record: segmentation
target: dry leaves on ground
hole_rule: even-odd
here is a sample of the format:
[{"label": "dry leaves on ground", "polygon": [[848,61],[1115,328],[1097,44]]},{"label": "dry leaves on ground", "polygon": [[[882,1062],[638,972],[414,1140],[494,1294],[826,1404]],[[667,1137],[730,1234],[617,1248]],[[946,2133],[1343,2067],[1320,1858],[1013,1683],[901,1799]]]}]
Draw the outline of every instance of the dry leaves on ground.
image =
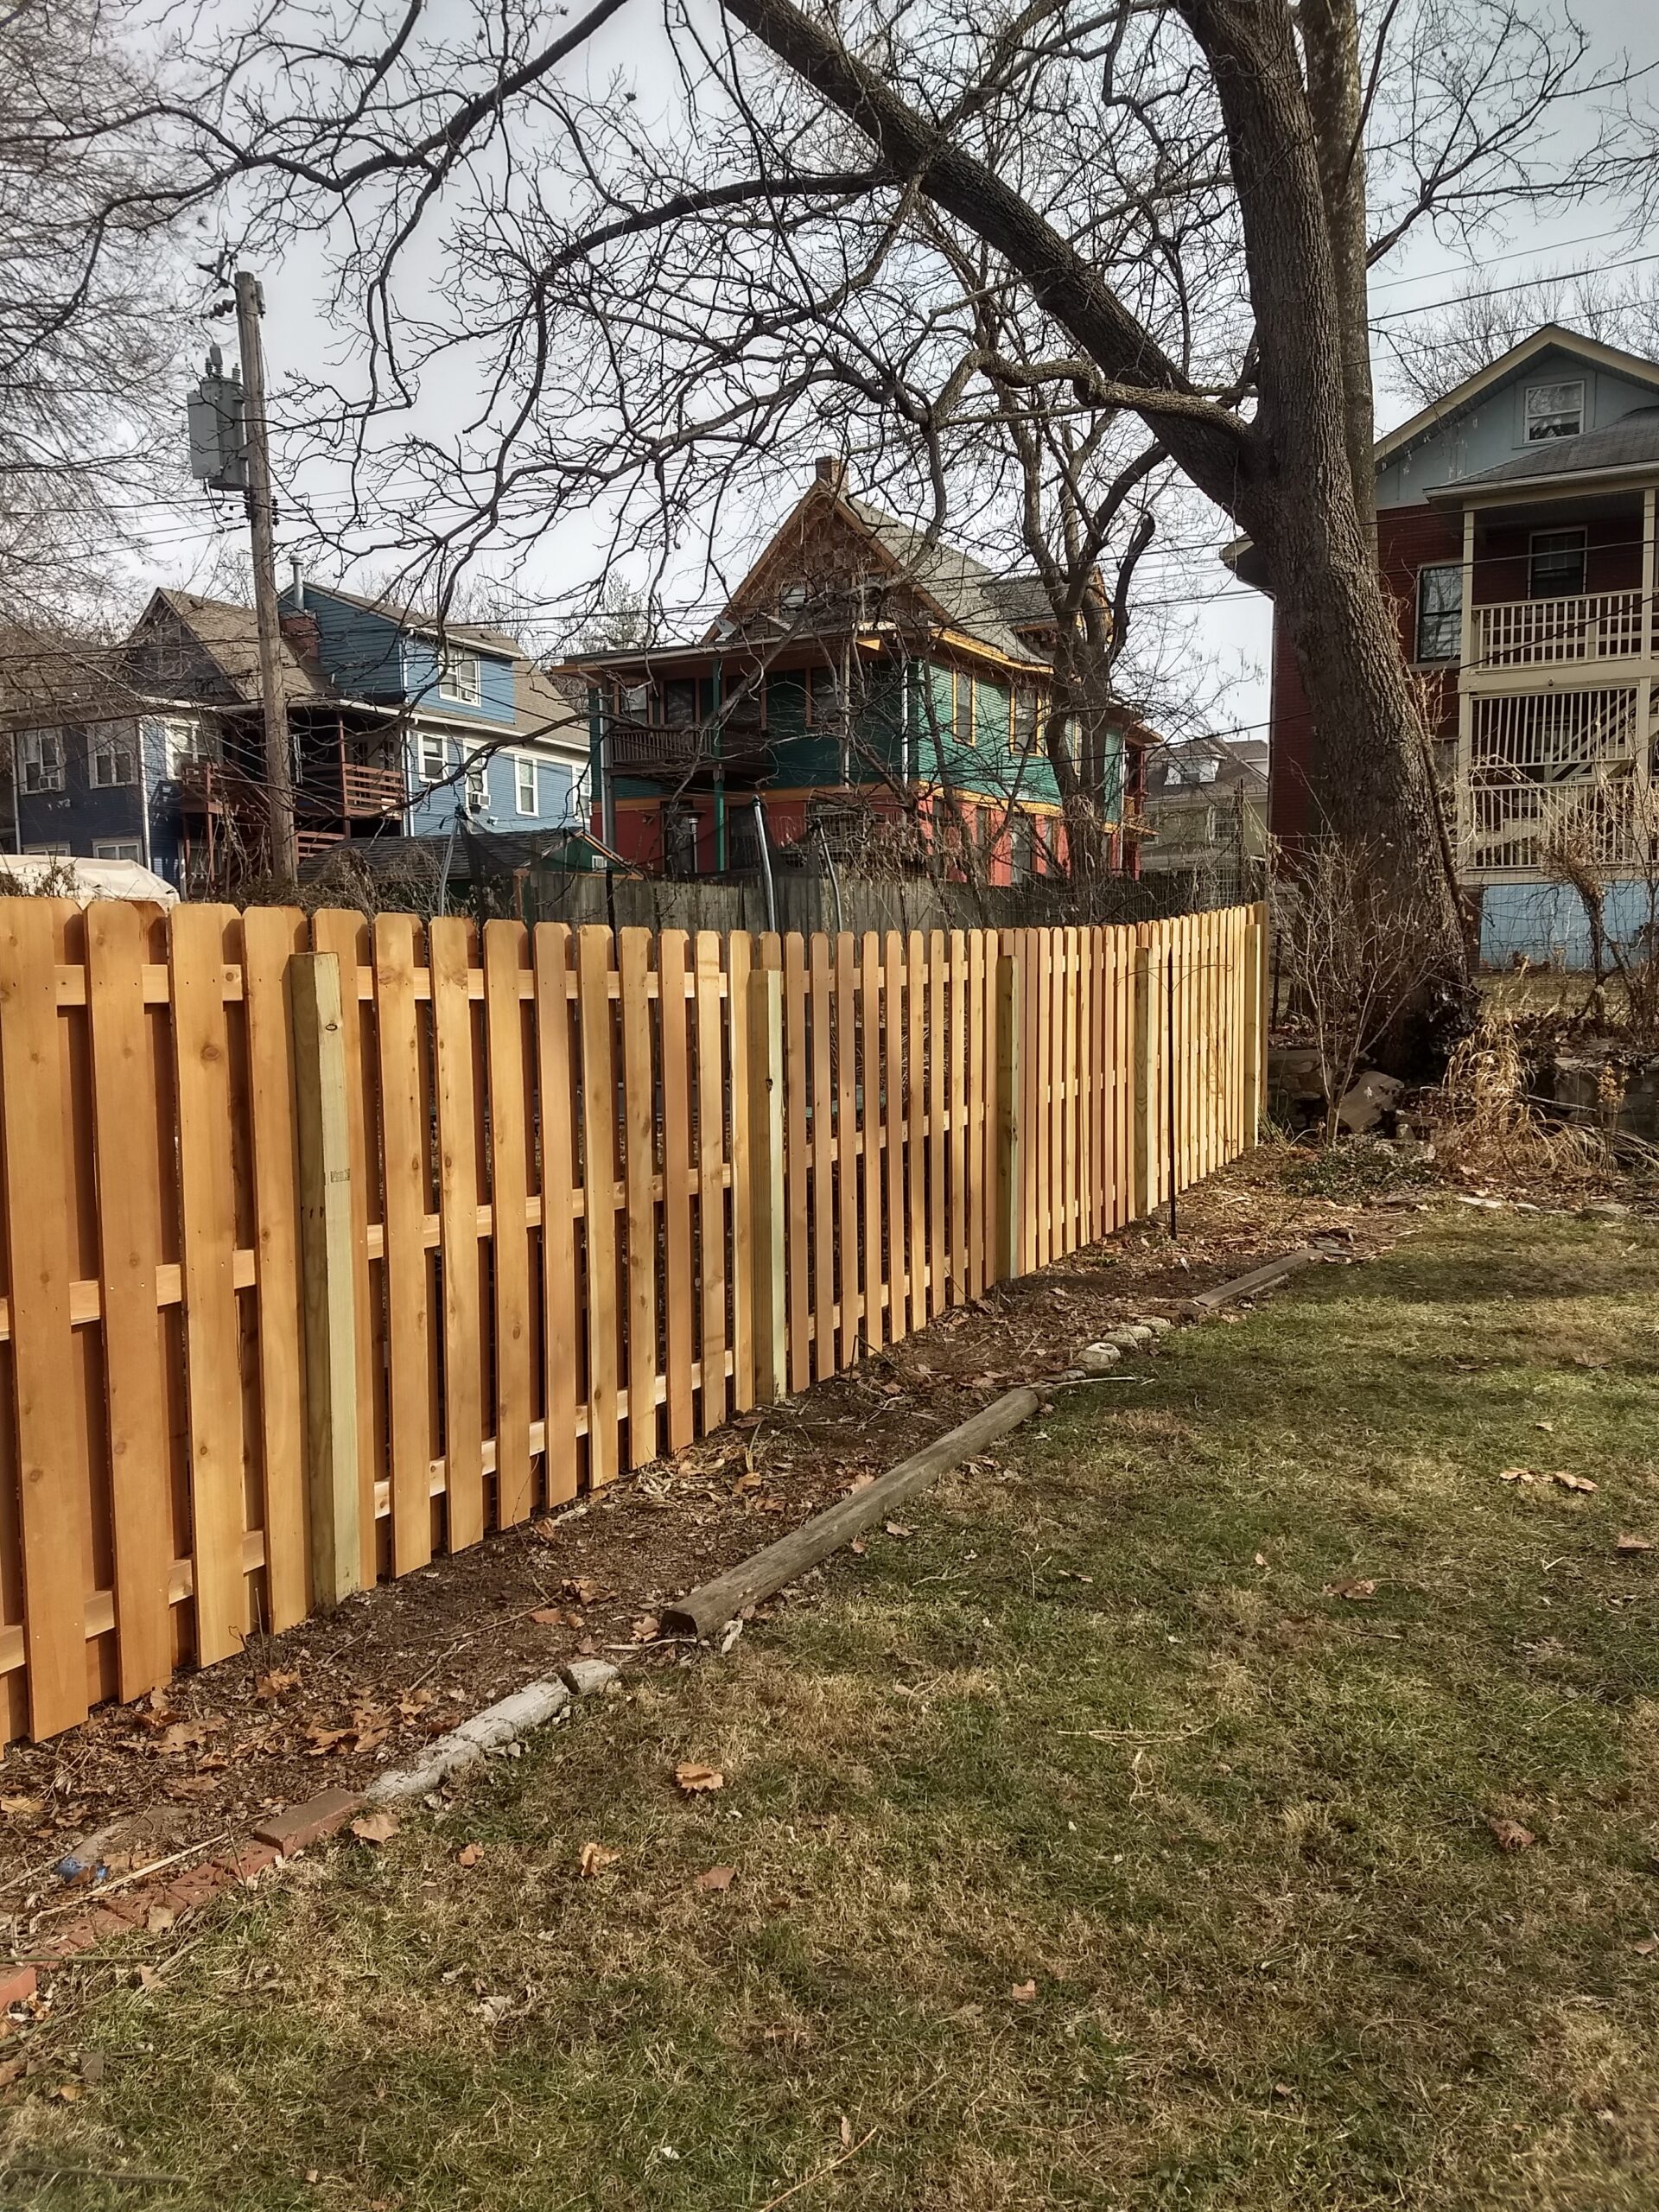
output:
[{"label": "dry leaves on ground", "polygon": [[1034,1979],[1010,1987],[1009,1995],[1014,2001],[1020,2003],[1027,2003],[1035,1999],[1037,1993],[1037,1985]]},{"label": "dry leaves on ground", "polygon": [[884,1525],[886,1534],[891,1537],[907,1540],[916,1534],[914,1527],[889,1520]]},{"label": "dry leaves on ground", "polygon": [[722,1772],[709,1766],[693,1762],[680,1762],[674,1770],[674,1780],[683,1793],[690,1795],[710,1793],[722,1789],[726,1779]]},{"label": "dry leaves on ground", "polygon": [[579,1859],[579,1873],[582,1878],[594,1878],[621,1859],[620,1851],[606,1847],[595,1840],[588,1840],[582,1846]]},{"label": "dry leaves on ground", "polygon": [[1503,1482],[1523,1485],[1554,1484],[1575,1492],[1593,1493],[1598,1492],[1599,1485],[1595,1481],[1563,1470],[1543,1471],[1524,1467],[1501,1470],[1497,1479]]},{"label": "dry leaves on ground", "polygon": [[1620,1532],[1614,1545],[1616,1552],[1624,1554],[1634,1554],[1649,1552],[1656,1548],[1655,1541],[1632,1532]]},{"label": "dry leaves on ground", "polygon": [[1486,1823],[1500,1850],[1508,1853],[1519,1852],[1533,1846],[1537,1840],[1535,1834],[1511,1817],[1488,1815]]},{"label": "dry leaves on ground", "polygon": [[708,1869],[696,1878],[694,1885],[699,1891],[722,1892],[729,1889],[735,1877],[735,1868],[728,1866],[716,1866]]},{"label": "dry leaves on ground", "polygon": [[483,1854],[483,1846],[476,1841],[470,1841],[458,1853],[456,1863],[461,1867],[470,1869],[478,1864]]},{"label": "dry leaves on ground", "polygon": [[351,1833],[360,1840],[377,1846],[389,1841],[399,1833],[400,1823],[397,1816],[389,1811],[383,1810],[360,1815],[351,1822]]},{"label": "dry leaves on ground", "polygon": [[1366,1601],[1374,1599],[1377,1586],[1375,1579],[1363,1578],[1342,1583],[1329,1583],[1324,1586],[1324,1593],[1351,1601]]}]

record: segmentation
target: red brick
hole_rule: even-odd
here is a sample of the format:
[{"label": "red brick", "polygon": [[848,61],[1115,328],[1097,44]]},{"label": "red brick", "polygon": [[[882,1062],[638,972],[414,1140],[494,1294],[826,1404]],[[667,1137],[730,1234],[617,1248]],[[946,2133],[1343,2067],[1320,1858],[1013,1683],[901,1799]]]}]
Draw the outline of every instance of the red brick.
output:
[{"label": "red brick", "polygon": [[284,1858],[333,1834],[357,1813],[364,1802],[360,1795],[333,1788],[298,1805],[286,1808],[260,1821],[252,1831],[255,1841],[270,1846]]},{"label": "red brick", "polygon": [[281,1854],[275,1847],[265,1843],[250,1842],[233,1851],[220,1854],[213,1863],[216,1866],[223,1869],[228,1879],[237,1881],[251,1881],[276,1864]]},{"label": "red brick", "polygon": [[37,1969],[33,1966],[0,1966],[0,2012],[28,2000],[35,1995],[37,1988]]},{"label": "red brick", "polygon": [[167,1901],[177,1910],[192,1910],[206,1904],[226,1886],[226,1877],[209,1865],[188,1871],[172,1879],[167,1886]]}]

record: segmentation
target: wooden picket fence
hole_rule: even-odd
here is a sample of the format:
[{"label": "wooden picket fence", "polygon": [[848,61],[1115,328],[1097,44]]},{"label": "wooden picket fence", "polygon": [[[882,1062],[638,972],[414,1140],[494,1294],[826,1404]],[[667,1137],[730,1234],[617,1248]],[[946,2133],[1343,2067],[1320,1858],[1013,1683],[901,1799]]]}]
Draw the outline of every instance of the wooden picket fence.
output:
[{"label": "wooden picket fence", "polygon": [[680,933],[465,921],[187,905],[174,908],[0,900],[0,1684],[5,1737],[53,1735],[105,1696],[130,1698],[385,1575],[400,1575],[687,1443],[738,1410],[807,1387],[1009,1275],[1041,1267],[1154,1208],[1254,1141],[1263,1080],[1262,910],[1241,909],[1124,927],[830,938]]}]

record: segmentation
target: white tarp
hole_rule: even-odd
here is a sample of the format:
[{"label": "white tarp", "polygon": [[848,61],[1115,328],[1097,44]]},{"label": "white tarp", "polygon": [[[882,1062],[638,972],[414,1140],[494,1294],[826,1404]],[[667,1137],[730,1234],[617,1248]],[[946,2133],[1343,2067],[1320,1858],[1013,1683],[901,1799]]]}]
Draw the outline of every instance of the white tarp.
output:
[{"label": "white tarp", "polygon": [[39,892],[48,880],[56,894],[75,898],[82,906],[97,899],[128,899],[170,906],[178,902],[179,893],[159,874],[137,862],[57,855],[0,854],[0,895]]}]

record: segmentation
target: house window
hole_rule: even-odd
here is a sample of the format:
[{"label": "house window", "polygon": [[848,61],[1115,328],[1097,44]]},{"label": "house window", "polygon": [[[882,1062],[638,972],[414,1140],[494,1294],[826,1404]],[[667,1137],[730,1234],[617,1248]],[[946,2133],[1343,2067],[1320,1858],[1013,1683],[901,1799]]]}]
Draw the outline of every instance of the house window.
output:
[{"label": "house window", "polygon": [[1414,658],[1420,663],[1443,663],[1459,660],[1461,649],[1462,571],[1460,564],[1448,563],[1424,567],[1418,571]]},{"label": "house window", "polygon": [[1010,866],[1012,880],[1017,884],[1029,880],[1033,873],[1034,847],[1033,817],[1024,810],[1015,810],[1012,815],[1010,823]]},{"label": "house window", "polygon": [[671,804],[664,807],[662,818],[664,865],[669,876],[678,879],[691,879],[698,874],[698,826],[695,810],[682,804]]},{"label": "house window", "polygon": [[172,720],[162,724],[168,774],[176,780],[186,761],[211,760],[218,757],[218,744],[201,723],[187,720]]},{"label": "house window", "polygon": [[97,729],[92,734],[89,745],[89,781],[94,788],[111,788],[134,785],[137,782],[137,753],[131,725],[118,725]]},{"label": "house window", "polygon": [[18,742],[18,764],[22,790],[27,793],[61,792],[65,788],[62,733],[57,730],[35,730],[20,733]]},{"label": "house window", "polygon": [[27,855],[67,859],[72,856],[71,843],[67,840],[50,840],[47,841],[32,841],[26,848]]},{"label": "house window", "polygon": [[697,684],[695,679],[681,678],[665,682],[662,686],[663,719],[666,725],[676,728],[690,728],[696,723],[698,717]]},{"label": "house window", "polygon": [[442,785],[448,772],[446,741],[442,735],[423,735],[421,741],[421,778],[423,784],[429,788]]},{"label": "house window", "polygon": [[1580,595],[1584,592],[1586,581],[1586,532],[1580,528],[1531,533],[1529,543],[1529,583],[1531,598]]},{"label": "house window", "polygon": [[487,753],[480,749],[468,756],[465,779],[465,801],[467,810],[473,815],[482,815],[487,810]]},{"label": "house window", "polygon": [[807,723],[809,727],[822,728],[838,728],[842,721],[844,696],[839,671],[827,666],[814,666],[806,672],[807,707]]},{"label": "house window", "polygon": [[1583,428],[1584,385],[1581,380],[1529,386],[1525,401],[1525,439],[1528,443],[1580,435]]},{"label": "house window", "polygon": [[537,810],[537,765],[534,759],[520,756],[515,760],[515,793],[517,810],[520,816],[536,816]]},{"label": "house window", "polygon": [[479,657],[476,653],[446,650],[441,659],[438,690],[441,699],[470,706],[479,705],[480,697]]},{"label": "house window", "polygon": [[1017,680],[1013,687],[1011,710],[1011,739],[1013,751],[1022,755],[1033,750],[1037,740],[1039,713],[1037,688],[1033,683]]},{"label": "house window", "polygon": [[137,840],[121,839],[118,840],[94,840],[92,847],[92,857],[99,860],[137,863],[142,861],[141,845]]}]

